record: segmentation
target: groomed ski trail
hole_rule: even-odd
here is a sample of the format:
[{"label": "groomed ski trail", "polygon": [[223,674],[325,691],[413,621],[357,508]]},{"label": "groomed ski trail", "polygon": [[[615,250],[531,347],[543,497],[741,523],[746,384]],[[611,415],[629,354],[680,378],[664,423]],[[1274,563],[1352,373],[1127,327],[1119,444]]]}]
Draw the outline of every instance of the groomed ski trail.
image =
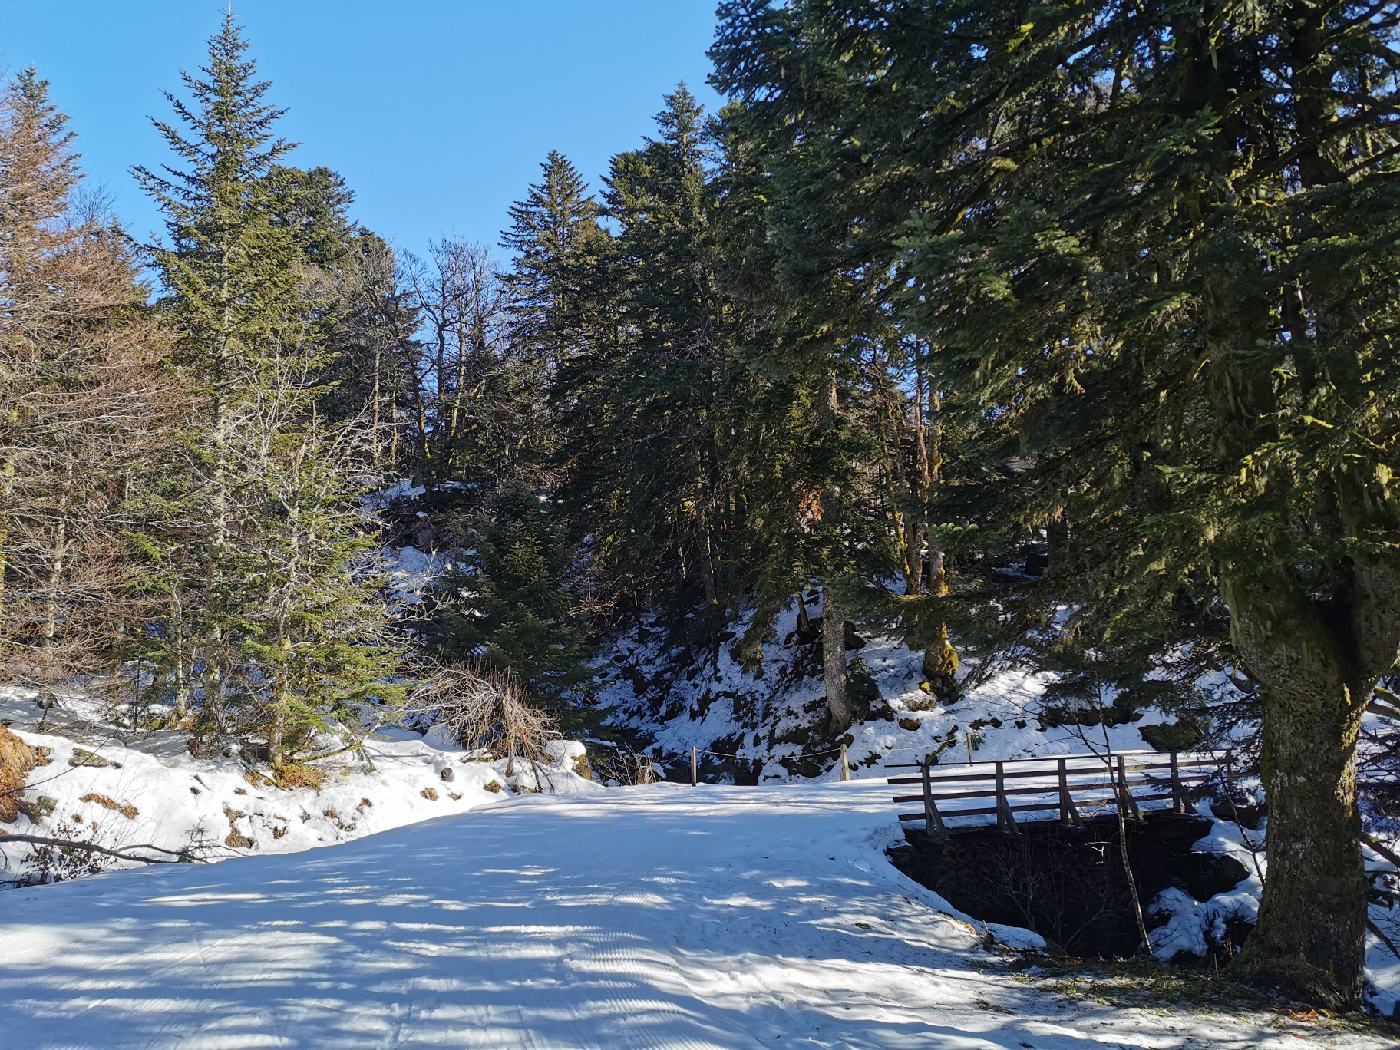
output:
[{"label": "groomed ski trail", "polygon": [[1128,1009],[1064,1000],[998,966],[980,928],[940,911],[943,902],[898,874],[880,852],[897,834],[887,787],[870,781],[852,784],[622,789],[575,797],[529,797],[305,853],[239,859],[211,866],[160,866],[5,894],[0,921],[0,1046],[17,1050],[87,1047],[274,1048],[520,1047],[691,1050],[766,1047],[925,1047],[1096,1050],[1106,1047],[1384,1046],[1383,1041],[1263,1015],[1223,1016],[1184,1008]]}]

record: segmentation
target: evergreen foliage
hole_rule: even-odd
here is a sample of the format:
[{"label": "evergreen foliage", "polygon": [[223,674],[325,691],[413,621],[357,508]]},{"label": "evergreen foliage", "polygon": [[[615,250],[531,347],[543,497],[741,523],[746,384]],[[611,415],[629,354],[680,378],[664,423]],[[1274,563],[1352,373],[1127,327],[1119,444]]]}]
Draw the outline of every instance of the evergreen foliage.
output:
[{"label": "evergreen foliage", "polygon": [[[633,601],[660,588],[694,592],[713,613],[726,595],[717,553],[731,515],[725,488],[720,411],[727,379],[719,333],[724,308],[715,286],[715,246],[708,229],[712,195],[706,179],[711,150],[700,106],[683,85],[668,96],[657,119],[658,137],[613,159],[603,209],[616,232],[598,264],[592,294],[609,303],[615,320],[597,332],[589,352],[562,375],[568,411],[561,422],[572,466],[565,479],[564,497],[593,541],[593,556],[605,579],[625,585],[621,598]],[[627,580],[607,566],[629,566]]]},{"label": "evergreen foliage", "polygon": [[151,496],[165,508],[170,528],[154,531],[144,545],[168,602],[163,628],[151,637],[147,657],[170,686],[177,719],[191,708],[196,671],[200,677],[198,732],[201,739],[257,730],[265,737],[270,761],[278,765],[367,699],[392,705],[403,691],[389,682],[401,655],[388,630],[389,612],[364,576],[370,525],[355,501],[371,483],[372,437],[356,419],[333,421],[320,412],[337,324],[335,275],[354,261],[351,227],[343,212],[351,199],[339,177],[324,169],[302,172],[276,163],[291,148],[272,131],[281,111],[268,105],[240,32],[230,16],[212,41],[204,79],[185,74],[191,102],[168,96],[180,124],[156,123],[181,166],[136,172],[166,215],[169,241],[151,251],[168,294],[162,305],[178,329],[181,376],[202,391],[205,401],[186,434],[180,477],[157,479]]},{"label": "evergreen foliage", "polygon": [[517,482],[500,488],[486,504],[472,531],[476,553],[472,571],[453,578],[448,587],[471,592],[469,600],[449,606],[442,623],[448,633],[446,647],[457,656],[480,659],[490,668],[507,673],[523,686],[528,699],[561,712],[590,676],[583,662],[582,603],[566,535],[547,502],[528,487]]},{"label": "evergreen foliage", "polygon": [[[999,657],[1032,661],[1060,676],[1049,700],[1089,731],[1171,691],[1170,675],[1228,661],[1253,679],[1271,813],[1266,897],[1242,970],[1343,1002],[1359,996],[1365,898],[1354,751],[1364,707],[1400,652],[1400,381],[1393,352],[1400,302],[1399,19],[1386,4],[1282,0],[1242,5],[882,0],[725,0],[712,58],[730,104],[710,118],[683,84],[665,97],[652,136],[615,156],[596,198],[569,159],[552,151],[510,215],[503,264],[485,247],[445,238],[415,258],[350,220],[351,190],[327,167],[296,168],[238,26],[228,17],[159,129],[173,160],[135,173],[166,219],[166,236],[146,257],[160,280],[153,304],[121,231],[81,203],[71,137],[32,70],[14,80],[0,105],[0,669],[50,688],[77,675],[128,673],[201,745],[255,739],[275,766],[314,752],[405,700],[412,647],[482,662],[564,717],[587,691],[585,640],[655,610],[693,646],[725,645],[730,613],[754,613],[735,650],[749,660],[794,599],[804,639],[821,633],[826,735],[838,740],[851,724],[846,618],[888,626],[924,652],[929,691],[955,697],[961,650],[986,674]],[[396,624],[375,563],[386,529],[362,500],[392,474],[426,484],[413,542],[476,550],[430,624]]]},{"label": "evergreen foliage", "polygon": [[541,181],[530,186],[526,197],[510,207],[511,226],[502,234],[501,243],[512,255],[512,264],[502,277],[509,294],[512,340],[526,349],[532,363],[547,377],[588,349],[590,305],[586,291],[587,278],[607,240],[599,223],[600,209],[574,165],[561,153],[552,150],[541,164]]},{"label": "evergreen foliage", "polygon": [[1121,626],[1168,618],[1178,597],[1215,585],[1229,613],[1234,651],[1261,686],[1271,865],[1261,915],[1245,962],[1259,975],[1354,1000],[1359,996],[1365,899],[1355,805],[1354,750],[1363,706],[1398,654],[1395,378],[1389,341],[1396,310],[1395,22],[1367,4],[1086,5],[799,3],[726,3],[716,56],[721,84],[747,101],[781,189],[824,224],[829,263],[876,276],[875,299],[932,348],[933,365],[983,445],[968,474],[986,520],[1021,530],[1050,529],[1055,597],[1075,603],[1080,637],[1110,644]]},{"label": "evergreen foliage", "polygon": [[184,407],[161,373],[162,358],[169,352],[169,336],[144,307],[145,289],[137,282],[135,262],[120,231],[77,197],[79,175],[66,120],[48,98],[48,85],[30,68],[6,85],[0,100],[0,676],[50,689],[79,674],[98,675],[111,667],[127,630],[139,629],[144,608],[132,587],[134,565],[122,541],[132,509],[125,500],[134,475],[165,448],[168,425]]}]

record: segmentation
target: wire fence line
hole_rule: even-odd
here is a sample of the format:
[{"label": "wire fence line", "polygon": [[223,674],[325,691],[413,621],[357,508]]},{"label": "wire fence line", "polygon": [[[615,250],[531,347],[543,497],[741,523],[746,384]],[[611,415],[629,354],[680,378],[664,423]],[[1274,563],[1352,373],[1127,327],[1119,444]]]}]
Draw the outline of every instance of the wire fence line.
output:
[{"label": "wire fence line", "polygon": [[[751,755],[717,751],[695,745],[696,754],[753,762],[790,760],[838,754],[843,750],[851,753],[855,745],[840,745],[817,751],[807,751],[789,754]],[[932,755],[938,748],[933,746],[882,748],[870,744],[869,753],[883,758],[891,755],[912,754]],[[648,748],[637,753],[653,758],[658,761],[668,758],[678,760],[689,757],[690,748],[680,752],[652,748]],[[995,760],[977,758],[975,762]],[[1059,756],[1030,756],[1054,758]],[[1074,755],[1066,757],[1085,757]]]},{"label": "wire fence line", "polygon": [[[851,780],[849,752],[852,745],[840,744],[824,749],[782,754],[752,755],[721,751],[694,745],[682,752],[649,748],[633,753],[639,758],[654,765],[679,764],[689,761],[692,787],[699,784],[699,757],[704,756],[747,763],[757,766],[836,756],[836,765],[840,771],[840,780],[845,781]],[[870,755],[877,756],[883,761],[886,756],[904,753],[930,754],[934,749],[930,747],[910,747],[883,749],[871,746],[869,750]]]},{"label": "wire fence line", "polygon": [[[838,745],[823,750],[799,752],[794,754],[747,755],[729,752],[721,752],[695,745],[693,748],[697,754],[752,762],[789,760],[838,754],[844,750],[850,753],[851,745]],[[646,748],[636,753],[658,761],[669,758],[678,760],[688,758],[692,748],[680,752],[653,748]],[[882,749],[872,746],[869,753],[883,756],[907,753],[919,753],[928,754],[936,749],[929,747],[909,747]]]}]

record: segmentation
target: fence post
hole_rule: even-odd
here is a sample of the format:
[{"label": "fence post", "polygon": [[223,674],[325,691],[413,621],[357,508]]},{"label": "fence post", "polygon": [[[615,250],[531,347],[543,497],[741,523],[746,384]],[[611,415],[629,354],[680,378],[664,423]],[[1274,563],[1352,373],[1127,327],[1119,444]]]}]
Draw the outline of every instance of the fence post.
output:
[{"label": "fence post", "polygon": [[1058,760],[1058,782],[1061,823],[1065,825],[1078,824],[1079,820],[1078,814],[1068,787],[1067,768],[1067,760],[1061,756]]},{"label": "fence post", "polygon": [[691,784],[694,788],[698,782],[697,773],[697,746],[693,744],[691,748],[690,763]]},{"label": "fence post", "polygon": [[974,764],[973,757],[973,747],[971,734],[971,730],[965,730],[965,740],[967,755],[967,764],[970,766]]},{"label": "fence post", "polygon": [[937,810],[933,797],[930,777],[928,760],[926,758],[921,767],[925,823],[925,834],[939,841],[944,841],[947,837],[947,830]]},{"label": "fence post", "polygon": [[846,744],[840,745],[840,782],[848,782],[850,779],[850,772]]},{"label": "fence post", "polygon": [[1117,756],[1117,792],[1120,809],[1125,819],[1140,819],[1140,813],[1127,783],[1124,758],[1121,754]]},{"label": "fence post", "polygon": [[1005,792],[1003,762],[999,760],[995,764],[996,802],[998,828],[1019,834]]},{"label": "fence post", "polygon": [[1184,792],[1180,776],[1178,752],[1173,749],[1170,754],[1173,807],[1175,813],[1184,814],[1186,810]]}]

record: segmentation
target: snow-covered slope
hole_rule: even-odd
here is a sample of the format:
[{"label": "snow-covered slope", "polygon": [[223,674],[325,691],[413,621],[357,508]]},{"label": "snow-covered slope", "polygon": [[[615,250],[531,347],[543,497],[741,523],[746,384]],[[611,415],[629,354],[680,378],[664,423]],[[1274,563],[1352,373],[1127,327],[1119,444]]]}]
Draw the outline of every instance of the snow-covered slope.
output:
[{"label": "snow-covered slope", "polygon": [[[214,860],[249,853],[286,853],[343,841],[449,813],[460,813],[501,799],[517,790],[582,791],[597,789],[574,771],[577,746],[558,742],[555,762],[536,770],[521,762],[511,778],[502,763],[481,761],[430,731],[426,736],[402,730],[386,730],[367,740],[363,759],[348,755],[316,764],[321,782],[290,788],[278,787],[233,756],[191,757],[184,732],[127,730],[103,718],[100,705],[77,695],[65,698],[56,710],[41,711],[28,690],[0,687],[0,716],[25,742],[43,749],[49,760],[30,774],[24,795],[26,812],[0,830],[78,840],[117,849],[147,844],[173,851],[195,849]],[[29,843],[0,843],[0,883],[40,877]],[[58,876],[87,874],[86,861],[102,867],[123,866],[124,862],[85,854],[82,864],[70,858]]]},{"label": "snow-covered slope", "polygon": [[[761,665],[746,668],[737,657],[735,640],[749,627],[747,617],[735,621],[724,634],[728,640],[713,651],[696,652],[676,641],[650,619],[613,640],[593,663],[599,679],[598,703],[613,722],[649,742],[662,763],[686,760],[692,745],[708,753],[713,778],[783,780],[795,775],[828,779],[836,777],[836,748],[816,730],[826,718],[816,645],[799,639],[795,603],[776,617],[774,638],[763,645]],[[848,653],[858,708],[847,751],[855,777],[884,777],[884,761],[911,761],[931,752],[953,762],[966,760],[969,740],[979,761],[1102,751],[1108,743],[1117,751],[1150,748],[1140,729],[1172,720],[1161,712],[1146,707],[1127,725],[1044,724],[1046,690],[1053,676],[1027,667],[1008,666],[986,677],[947,704],[922,689],[922,657],[893,638],[865,636]],[[1203,693],[1231,688],[1224,675],[1199,685]]]},{"label": "snow-covered slope", "polygon": [[213,867],[155,867],[15,893],[0,923],[0,1028],[7,1045],[43,1050],[61,1047],[604,1047],[609,1048],[934,1047],[1086,1050],[1090,1047],[1381,1047],[1391,1043],[1273,1014],[1219,1014],[1165,1004],[1147,1011],[1058,999],[1033,974],[1008,973],[984,944],[984,931],[896,872],[879,850],[897,834],[883,785],[864,784],[622,789],[584,796],[523,798],[312,853],[236,860]]}]

